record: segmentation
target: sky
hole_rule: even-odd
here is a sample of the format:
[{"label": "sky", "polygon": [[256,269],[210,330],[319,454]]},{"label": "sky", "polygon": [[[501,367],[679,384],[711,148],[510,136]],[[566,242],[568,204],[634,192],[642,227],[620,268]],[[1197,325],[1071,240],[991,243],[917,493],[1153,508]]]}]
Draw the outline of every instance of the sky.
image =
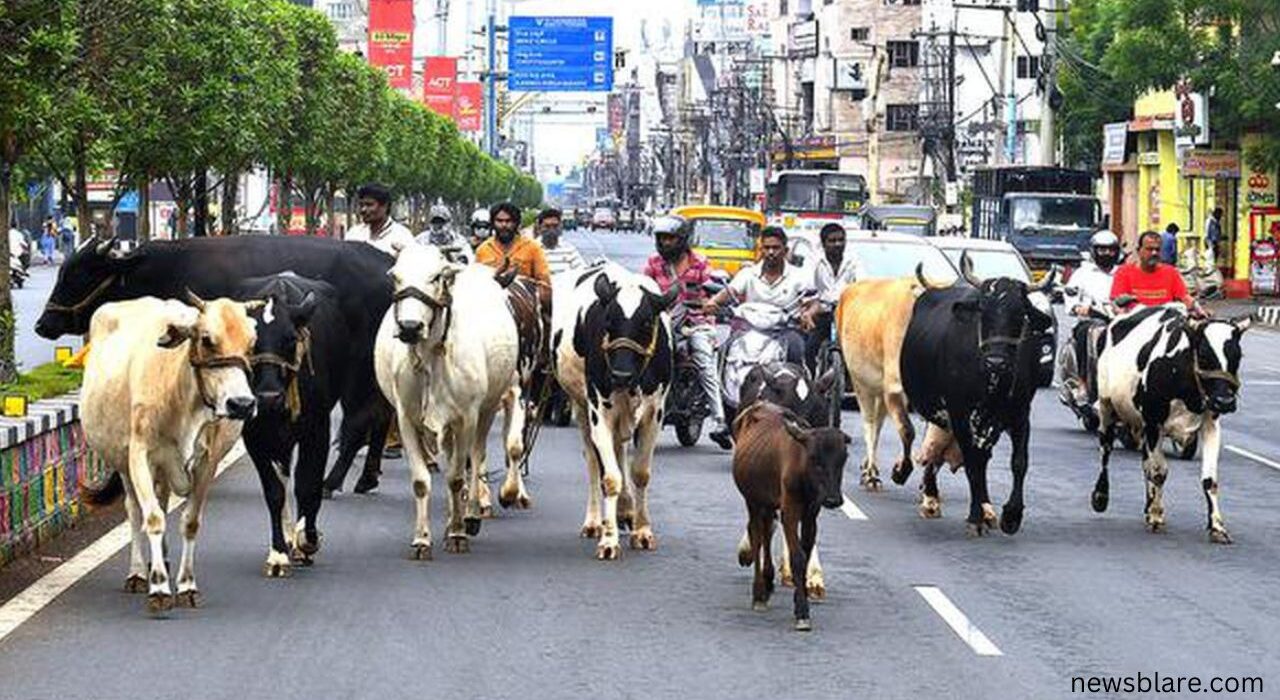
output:
[{"label": "sky", "polygon": [[[614,18],[615,49],[628,49],[633,56],[641,50],[641,28],[646,22],[650,42],[660,42],[664,33],[663,23],[667,25],[671,41],[679,47],[685,23],[695,10],[695,0],[523,0],[516,2],[498,0],[499,11],[519,15],[610,16]],[[565,172],[594,148],[595,127],[605,125],[605,109],[597,110],[594,120],[538,113],[533,119],[534,160],[540,164],[556,164]],[[459,54],[466,44],[468,4],[476,30],[484,24],[486,16],[486,0],[450,0],[449,37],[449,54]],[[419,19],[415,39],[415,55],[422,56],[432,54],[436,41],[435,0],[417,0],[415,14]],[[579,108],[589,93],[548,93],[541,101],[564,101],[566,107]],[[478,46],[484,42],[481,36],[471,36],[470,44]],[[595,98],[603,102],[603,94],[596,94]]]}]

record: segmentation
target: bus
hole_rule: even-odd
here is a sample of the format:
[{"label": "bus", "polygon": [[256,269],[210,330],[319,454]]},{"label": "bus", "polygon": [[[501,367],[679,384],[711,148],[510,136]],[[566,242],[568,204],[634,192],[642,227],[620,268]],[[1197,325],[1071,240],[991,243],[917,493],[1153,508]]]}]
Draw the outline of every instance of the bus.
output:
[{"label": "bus", "polygon": [[868,199],[867,181],[863,176],[847,172],[808,170],[785,170],[773,173],[766,187],[765,212],[769,225],[782,227],[791,235],[807,231],[815,237],[822,226],[832,222],[840,223],[848,229],[862,229],[862,210]]}]

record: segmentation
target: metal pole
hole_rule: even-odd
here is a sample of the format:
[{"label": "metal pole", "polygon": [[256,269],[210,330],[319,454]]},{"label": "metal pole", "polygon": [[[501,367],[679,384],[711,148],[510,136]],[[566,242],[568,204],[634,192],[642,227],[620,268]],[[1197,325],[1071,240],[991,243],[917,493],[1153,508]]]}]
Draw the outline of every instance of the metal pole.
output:
[{"label": "metal pole", "polygon": [[1051,106],[1051,96],[1055,88],[1056,58],[1052,49],[1056,38],[1056,3],[1052,0],[1044,0],[1045,18],[1045,49],[1042,53],[1042,62],[1048,62],[1047,68],[1043,65],[1045,80],[1041,103],[1039,140],[1040,144],[1040,161],[1042,165],[1054,165],[1057,159],[1055,114]]},{"label": "metal pole", "polygon": [[496,122],[497,106],[496,84],[497,78],[496,51],[496,20],[494,2],[490,0],[488,8],[487,31],[486,30],[488,59],[487,68],[487,88],[485,134],[486,149],[490,156],[496,157],[498,152],[497,143],[497,126]]},{"label": "metal pole", "polygon": [[1005,162],[1013,164],[1016,160],[1017,128],[1017,113],[1016,72],[1014,67],[1016,63],[1017,49],[1010,35],[1017,28],[1014,24],[1016,17],[1007,7],[1004,14],[1006,24],[1005,31],[1009,65],[1003,66],[1007,81],[1001,88],[1006,90],[1005,105],[1005,119],[1006,123],[1005,138]]}]

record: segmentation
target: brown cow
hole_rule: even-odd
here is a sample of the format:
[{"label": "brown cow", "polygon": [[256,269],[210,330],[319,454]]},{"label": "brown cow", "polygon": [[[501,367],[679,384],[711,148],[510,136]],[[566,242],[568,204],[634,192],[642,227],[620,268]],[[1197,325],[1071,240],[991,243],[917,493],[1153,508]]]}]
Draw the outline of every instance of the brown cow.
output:
[{"label": "brown cow", "polygon": [[799,631],[811,630],[806,574],[817,536],[817,518],[820,508],[839,508],[843,501],[841,484],[850,438],[836,428],[808,429],[794,413],[766,402],[757,402],[735,420],[734,480],[746,503],[751,548],[748,553],[739,552],[739,562],[743,567],[754,563],[753,610],[764,611],[774,586],[774,570],[770,550],[774,521],[780,510],[785,540],[789,550],[791,568],[795,576],[794,608],[795,628]]},{"label": "brown cow", "polygon": [[844,290],[836,311],[836,321],[843,355],[858,401],[863,422],[866,456],[861,468],[860,485],[868,491],[880,490],[881,483],[876,458],[876,447],[886,411],[892,416],[903,445],[903,451],[892,473],[893,481],[901,486],[913,470],[910,453],[915,431],[910,418],[900,373],[900,356],[904,336],[912,316],[913,304],[923,288],[913,279],[857,281]]}]

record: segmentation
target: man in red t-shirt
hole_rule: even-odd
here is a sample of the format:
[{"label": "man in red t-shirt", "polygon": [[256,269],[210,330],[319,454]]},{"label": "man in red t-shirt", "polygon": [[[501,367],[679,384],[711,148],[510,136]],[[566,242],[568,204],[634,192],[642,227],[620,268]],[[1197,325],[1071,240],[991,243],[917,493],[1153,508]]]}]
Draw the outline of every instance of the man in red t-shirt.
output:
[{"label": "man in red t-shirt", "polygon": [[1177,268],[1160,262],[1161,237],[1159,233],[1148,231],[1139,236],[1138,263],[1121,265],[1115,274],[1111,291],[1112,301],[1124,296],[1132,297],[1135,303],[1145,306],[1156,306],[1175,301],[1183,303],[1192,315],[1205,315],[1203,311],[1195,300],[1190,296]]}]

